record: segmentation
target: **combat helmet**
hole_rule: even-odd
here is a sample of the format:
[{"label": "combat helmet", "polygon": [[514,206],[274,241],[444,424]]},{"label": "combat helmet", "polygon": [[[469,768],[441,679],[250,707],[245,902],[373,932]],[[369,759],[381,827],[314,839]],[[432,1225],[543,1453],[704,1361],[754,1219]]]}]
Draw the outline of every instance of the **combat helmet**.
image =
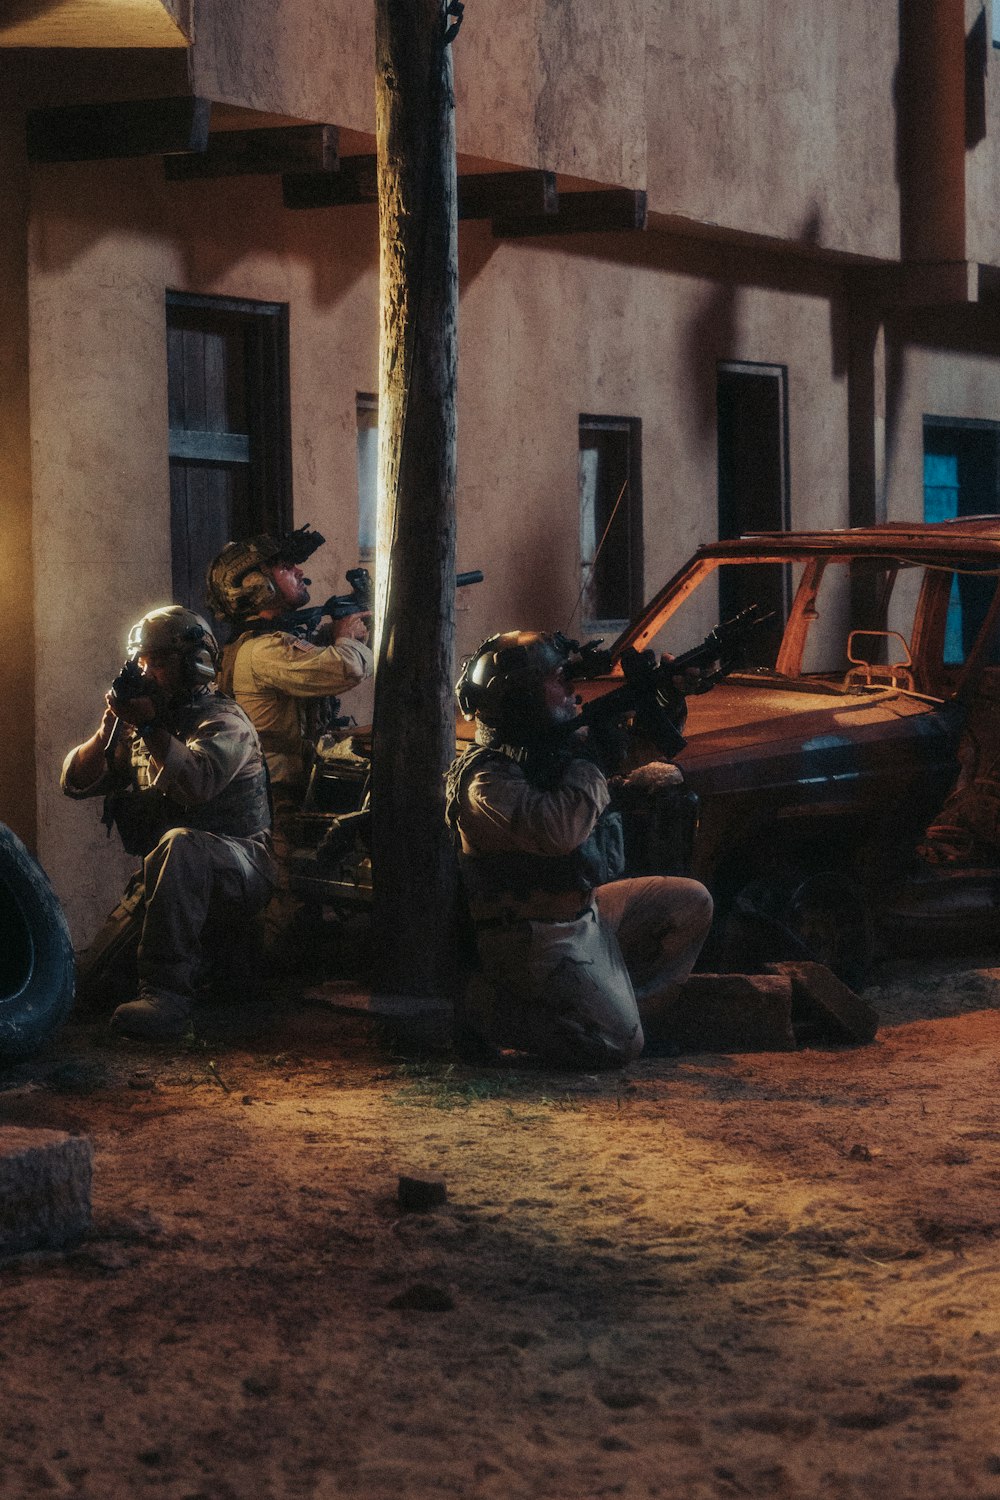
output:
[{"label": "combat helmet", "polygon": [[273,580],[261,569],[279,560],[280,544],[276,538],[266,533],[245,540],[228,542],[210,565],[206,580],[206,599],[213,613],[220,618],[232,619],[255,614],[275,601],[277,594]]},{"label": "combat helmet", "polygon": [[159,654],[174,653],[182,658],[184,686],[191,689],[207,686],[217,673],[220,656],[218,643],[208,623],[198,613],[179,605],[170,605],[149,611],[128,631],[127,654],[130,660]]},{"label": "combat helmet", "polygon": [[544,678],[566,665],[572,644],[560,634],[524,631],[508,631],[489,637],[465,663],[455,690],[459,706],[466,720],[474,719],[515,739],[520,739],[544,726],[546,715],[543,688]]},{"label": "combat helmet", "polygon": [[273,580],[265,570],[276,563],[302,564],[326,539],[306,523],[284,536],[261,533],[247,539],[228,542],[210,564],[206,579],[206,599],[211,610],[218,618],[236,620],[254,615],[274,604],[279,596]]}]

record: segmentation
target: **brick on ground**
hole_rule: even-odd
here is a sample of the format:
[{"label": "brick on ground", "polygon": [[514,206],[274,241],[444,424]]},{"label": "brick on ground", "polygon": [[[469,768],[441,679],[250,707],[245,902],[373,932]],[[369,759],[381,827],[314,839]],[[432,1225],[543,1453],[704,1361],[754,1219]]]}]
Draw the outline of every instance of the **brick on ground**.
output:
[{"label": "brick on ground", "polygon": [[8,1256],[33,1250],[61,1248],[79,1238],[89,1228],[91,1213],[92,1146],[89,1140],[53,1130],[5,1126],[0,1127],[0,1255]]}]

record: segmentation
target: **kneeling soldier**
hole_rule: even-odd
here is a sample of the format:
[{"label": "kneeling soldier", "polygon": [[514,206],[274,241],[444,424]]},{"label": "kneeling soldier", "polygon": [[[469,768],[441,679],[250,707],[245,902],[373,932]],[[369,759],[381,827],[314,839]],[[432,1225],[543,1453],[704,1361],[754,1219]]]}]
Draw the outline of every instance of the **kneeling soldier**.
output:
[{"label": "kneeling soldier", "polygon": [[489,638],[467,662],[457,689],[460,708],[476,722],[476,745],[458,757],[447,776],[447,815],[458,836],[460,867],[482,970],[466,995],[464,1025],[492,1046],[509,1046],[537,1053],[555,1064],[584,1067],[619,1066],[640,1055],[645,1029],[653,1035],[662,1029],[708,933],[712,916],[712,898],[700,882],[680,877],[619,878],[624,867],[620,822],[609,810],[610,794],[604,771],[588,755],[585,741],[559,730],[579,713],[567,672],[567,647],[561,637],[531,632],[510,632]]},{"label": "kneeling soldier", "polygon": [[107,706],[97,732],[67,756],[62,770],[62,789],[74,799],[104,795],[106,821],[116,823],[127,851],[143,857],[144,911],[138,957],[139,995],[113,1012],[112,1027],[125,1034],[150,1039],[170,1038],[185,1033],[200,961],[202,931],[210,914],[231,918],[250,917],[265,906],[274,884],[266,771],[257,734],[241,707],[212,689],[220,654],[213,634],[199,614],[174,604],[146,614],[128,636],[129,684],[107,695]]}]

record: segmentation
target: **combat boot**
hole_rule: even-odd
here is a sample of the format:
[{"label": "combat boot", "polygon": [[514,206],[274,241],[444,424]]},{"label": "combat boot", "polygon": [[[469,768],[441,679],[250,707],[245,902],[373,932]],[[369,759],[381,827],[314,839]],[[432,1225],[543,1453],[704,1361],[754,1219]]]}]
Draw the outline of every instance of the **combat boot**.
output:
[{"label": "combat boot", "polygon": [[184,1036],[188,1028],[190,1002],[183,996],[167,990],[156,991],[143,988],[135,1000],[119,1005],[110,1019],[111,1029],[118,1034],[143,1040],[157,1041],[176,1039]]}]

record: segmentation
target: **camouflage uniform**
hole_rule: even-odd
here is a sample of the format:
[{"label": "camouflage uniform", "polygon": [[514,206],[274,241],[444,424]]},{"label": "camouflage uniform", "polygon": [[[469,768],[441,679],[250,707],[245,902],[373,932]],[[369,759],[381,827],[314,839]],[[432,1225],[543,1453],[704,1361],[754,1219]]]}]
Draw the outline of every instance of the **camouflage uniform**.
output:
[{"label": "camouflage uniform", "polygon": [[556,778],[538,784],[526,771],[516,747],[474,747],[456,760],[448,777],[448,817],[460,836],[460,866],[484,975],[472,983],[466,1002],[468,1022],[494,1045],[519,1047],[571,1066],[618,1065],[638,1056],[644,1044],[643,1021],[660,1022],[692,969],[712,920],[710,893],[696,881],[671,876],[618,880],[624,865],[618,818],[607,813],[610,797],[607,781],[598,766],[582,758],[568,760]]},{"label": "camouflage uniform", "polygon": [[306,775],[305,756],[308,740],[303,714],[308,702],[342,694],[372,674],[373,657],[369,647],[353,639],[341,639],[335,645],[319,646],[285,631],[273,630],[258,634],[245,633],[223,649],[221,686],[239,702],[257,730],[267,761],[273,789],[301,795]]},{"label": "camouflage uniform", "polygon": [[294,846],[293,825],[304,791],[310,742],[308,708],[319,700],[342,694],[373,673],[373,654],[364,643],[344,637],[334,645],[320,646],[278,629],[258,634],[246,632],[223,649],[221,684],[245,710],[259,734],[271,780],[274,818],[273,833],[278,889],[267,915],[269,943],[278,949],[300,906],[288,889],[289,859]]},{"label": "camouflage uniform", "polygon": [[164,725],[172,735],[163,764],[152,760],[142,738],[126,727],[113,766],[89,786],[77,788],[66,779],[79,747],[67,755],[60,778],[63,791],[73,799],[104,795],[128,852],[143,856],[144,912],[138,960],[141,993],[166,1000],[178,1012],[190,1003],[199,969],[202,931],[210,914],[237,919],[254,915],[268,901],[274,882],[265,765],[257,736],[245,713],[229,699],[208,689],[199,689],[165,715]]}]

